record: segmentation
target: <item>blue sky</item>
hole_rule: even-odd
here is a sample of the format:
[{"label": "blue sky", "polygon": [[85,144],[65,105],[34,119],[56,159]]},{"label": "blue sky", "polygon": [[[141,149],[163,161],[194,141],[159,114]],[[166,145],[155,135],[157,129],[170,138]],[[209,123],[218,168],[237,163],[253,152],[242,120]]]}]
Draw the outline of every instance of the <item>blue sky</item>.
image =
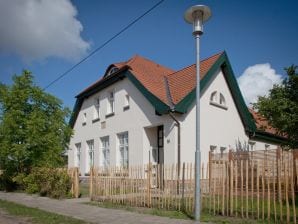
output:
[{"label": "blue sky", "polygon": [[[283,68],[292,64],[298,64],[298,27],[297,1],[271,1],[267,0],[257,1],[241,1],[231,0],[219,1],[165,0],[161,5],[116,39],[65,77],[46,90],[61,99],[67,107],[73,108],[76,94],[101,77],[108,65],[112,63],[126,60],[136,54],[146,57],[158,63],[177,70],[189,65],[195,62],[194,40],[192,36],[192,27],[184,21],[183,16],[186,9],[194,4],[206,4],[212,9],[212,17],[204,26],[204,34],[201,39],[201,58],[205,58],[223,50],[227,52],[235,74],[244,92],[254,95],[248,99],[255,97],[256,93],[263,94],[275,83],[280,83],[281,77],[277,74],[284,75]],[[0,81],[10,85],[12,74],[20,74],[23,69],[29,69],[35,76],[36,82],[40,87],[44,87],[83,57],[100,45],[130,22],[143,13],[158,1],[117,0],[101,1],[66,0],[40,1],[31,0],[25,1],[6,1],[0,2]]]}]

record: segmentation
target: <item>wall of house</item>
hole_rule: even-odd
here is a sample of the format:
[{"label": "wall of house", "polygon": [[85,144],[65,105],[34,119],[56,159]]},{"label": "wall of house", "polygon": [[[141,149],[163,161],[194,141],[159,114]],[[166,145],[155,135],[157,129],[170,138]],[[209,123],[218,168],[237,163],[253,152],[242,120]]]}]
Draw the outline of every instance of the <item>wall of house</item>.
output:
[{"label": "wall of house", "polygon": [[[206,86],[201,95],[201,121],[200,125],[201,133],[201,140],[200,144],[201,154],[201,162],[205,164],[208,162],[208,157],[210,149],[210,145],[216,147],[216,152],[220,153],[220,147],[224,147],[226,153],[230,149],[235,149],[237,140],[242,143],[240,144],[248,143],[249,139],[245,132],[241,119],[233,100],[231,93],[221,70],[218,70],[212,80]],[[195,104],[194,102],[186,115],[179,116],[181,123],[181,145],[182,153],[181,157],[182,161],[190,162],[194,162],[195,148],[195,117],[196,113],[195,108]],[[219,103],[219,92],[224,96],[226,106],[214,104],[210,104],[210,100],[211,94],[216,91],[218,95],[217,102]],[[259,141],[252,141],[255,143],[254,148],[256,150],[264,150],[267,143]],[[271,149],[276,148],[277,146],[269,143]]]},{"label": "wall of house", "polygon": [[[119,158],[119,145],[117,137],[117,133],[128,132],[129,150],[129,165],[137,165],[149,162],[149,149],[156,144],[154,133],[154,129],[159,125],[164,125],[164,143],[165,159],[165,163],[171,163],[175,161],[176,157],[176,138],[175,140],[176,130],[173,121],[168,115],[159,116],[155,114],[155,109],[136,87],[126,78],[125,78],[84,100],[80,111],[74,126],[74,134],[70,141],[69,160],[68,167],[75,167],[76,148],[74,144],[81,143],[81,155],[80,168],[81,174],[87,173],[88,153],[87,140],[94,140],[94,165],[98,167],[100,159],[100,137],[109,136],[110,150],[110,165],[117,165],[117,158]],[[113,116],[106,118],[108,102],[108,93],[114,90],[115,106],[115,113]],[[93,123],[92,121],[95,109],[94,102],[98,96],[100,99],[100,120]],[[125,99],[125,94],[129,94],[129,109],[124,111]],[[83,125],[84,113],[87,115],[86,125]]]}]

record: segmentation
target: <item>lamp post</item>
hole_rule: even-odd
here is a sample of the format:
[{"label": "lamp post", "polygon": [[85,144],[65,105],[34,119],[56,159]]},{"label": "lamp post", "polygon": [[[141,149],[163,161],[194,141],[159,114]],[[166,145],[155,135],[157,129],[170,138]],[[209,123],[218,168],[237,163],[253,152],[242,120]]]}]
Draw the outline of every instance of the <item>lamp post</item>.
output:
[{"label": "lamp post", "polygon": [[203,33],[203,23],[208,20],[211,15],[211,11],[210,11],[209,7],[202,5],[196,5],[189,8],[185,13],[184,18],[186,22],[193,24],[193,34],[195,38],[196,42],[196,140],[195,163],[195,199],[194,214],[195,220],[199,221],[200,219],[201,203],[200,198],[200,170],[201,162],[200,139],[200,51],[199,53],[200,47],[200,37]]}]

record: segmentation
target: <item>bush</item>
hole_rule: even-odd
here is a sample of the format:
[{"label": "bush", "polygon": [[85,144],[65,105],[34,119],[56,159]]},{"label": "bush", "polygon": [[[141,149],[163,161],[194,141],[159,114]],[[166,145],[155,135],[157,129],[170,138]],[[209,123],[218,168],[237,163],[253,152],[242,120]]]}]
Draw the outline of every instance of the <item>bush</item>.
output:
[{"label": "bush", "polygon": [[11,177],[11,175],[5,171],[0,175],[0,190],[11,191],[15,190],[17,186],[17,185],[13,180]]},{"label": "bush", "polygon": [[54,198],[63,198],[68,196],[71,186],[71,180],[65,169],[49,168],[42,168],[38,167],[32,169],[31,173],[24,178],[23,177],[23,182],[24,188],[27,193],[38,193],[42,196],[46,196]]}]

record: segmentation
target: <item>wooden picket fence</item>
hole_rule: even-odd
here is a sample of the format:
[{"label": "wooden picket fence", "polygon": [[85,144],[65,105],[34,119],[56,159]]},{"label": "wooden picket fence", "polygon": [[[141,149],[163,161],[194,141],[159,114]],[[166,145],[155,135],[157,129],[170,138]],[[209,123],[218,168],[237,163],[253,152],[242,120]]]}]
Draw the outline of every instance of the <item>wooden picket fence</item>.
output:
[{"label": "wooden picket fence", "polygon": [[[268,151],[258,152],[242,152],[238,153],[230,152],[225,155],[210,155],[209,163],[201,167],[201,207],[203,212],[218,215],[248,218],[272,221],[279,223],[296,223],[297,208],[296,208],[298,175],[297,174],[298,159],[294,152]],[[195,182],[194,164],[188,163],[183,163],[179,169],[178,164],[166,165],[160,165],[148,164],[144,166],[138,166],[126,168],[115,167],[103,168],[92,168],[90,172],[90,194],[91,200],[121,204],[130,206],[147,207],[162,209],[183,211],[189,214],[193,214]]]},{"label": "wooden picket fence", "polygon": [[72,196],[72,197],[77,198],[80,196],[79,181],[79,171],[78,167],[76,167],[68,169],[68,175],[70,176],[71,180],[71,188],[70,192]]}]

